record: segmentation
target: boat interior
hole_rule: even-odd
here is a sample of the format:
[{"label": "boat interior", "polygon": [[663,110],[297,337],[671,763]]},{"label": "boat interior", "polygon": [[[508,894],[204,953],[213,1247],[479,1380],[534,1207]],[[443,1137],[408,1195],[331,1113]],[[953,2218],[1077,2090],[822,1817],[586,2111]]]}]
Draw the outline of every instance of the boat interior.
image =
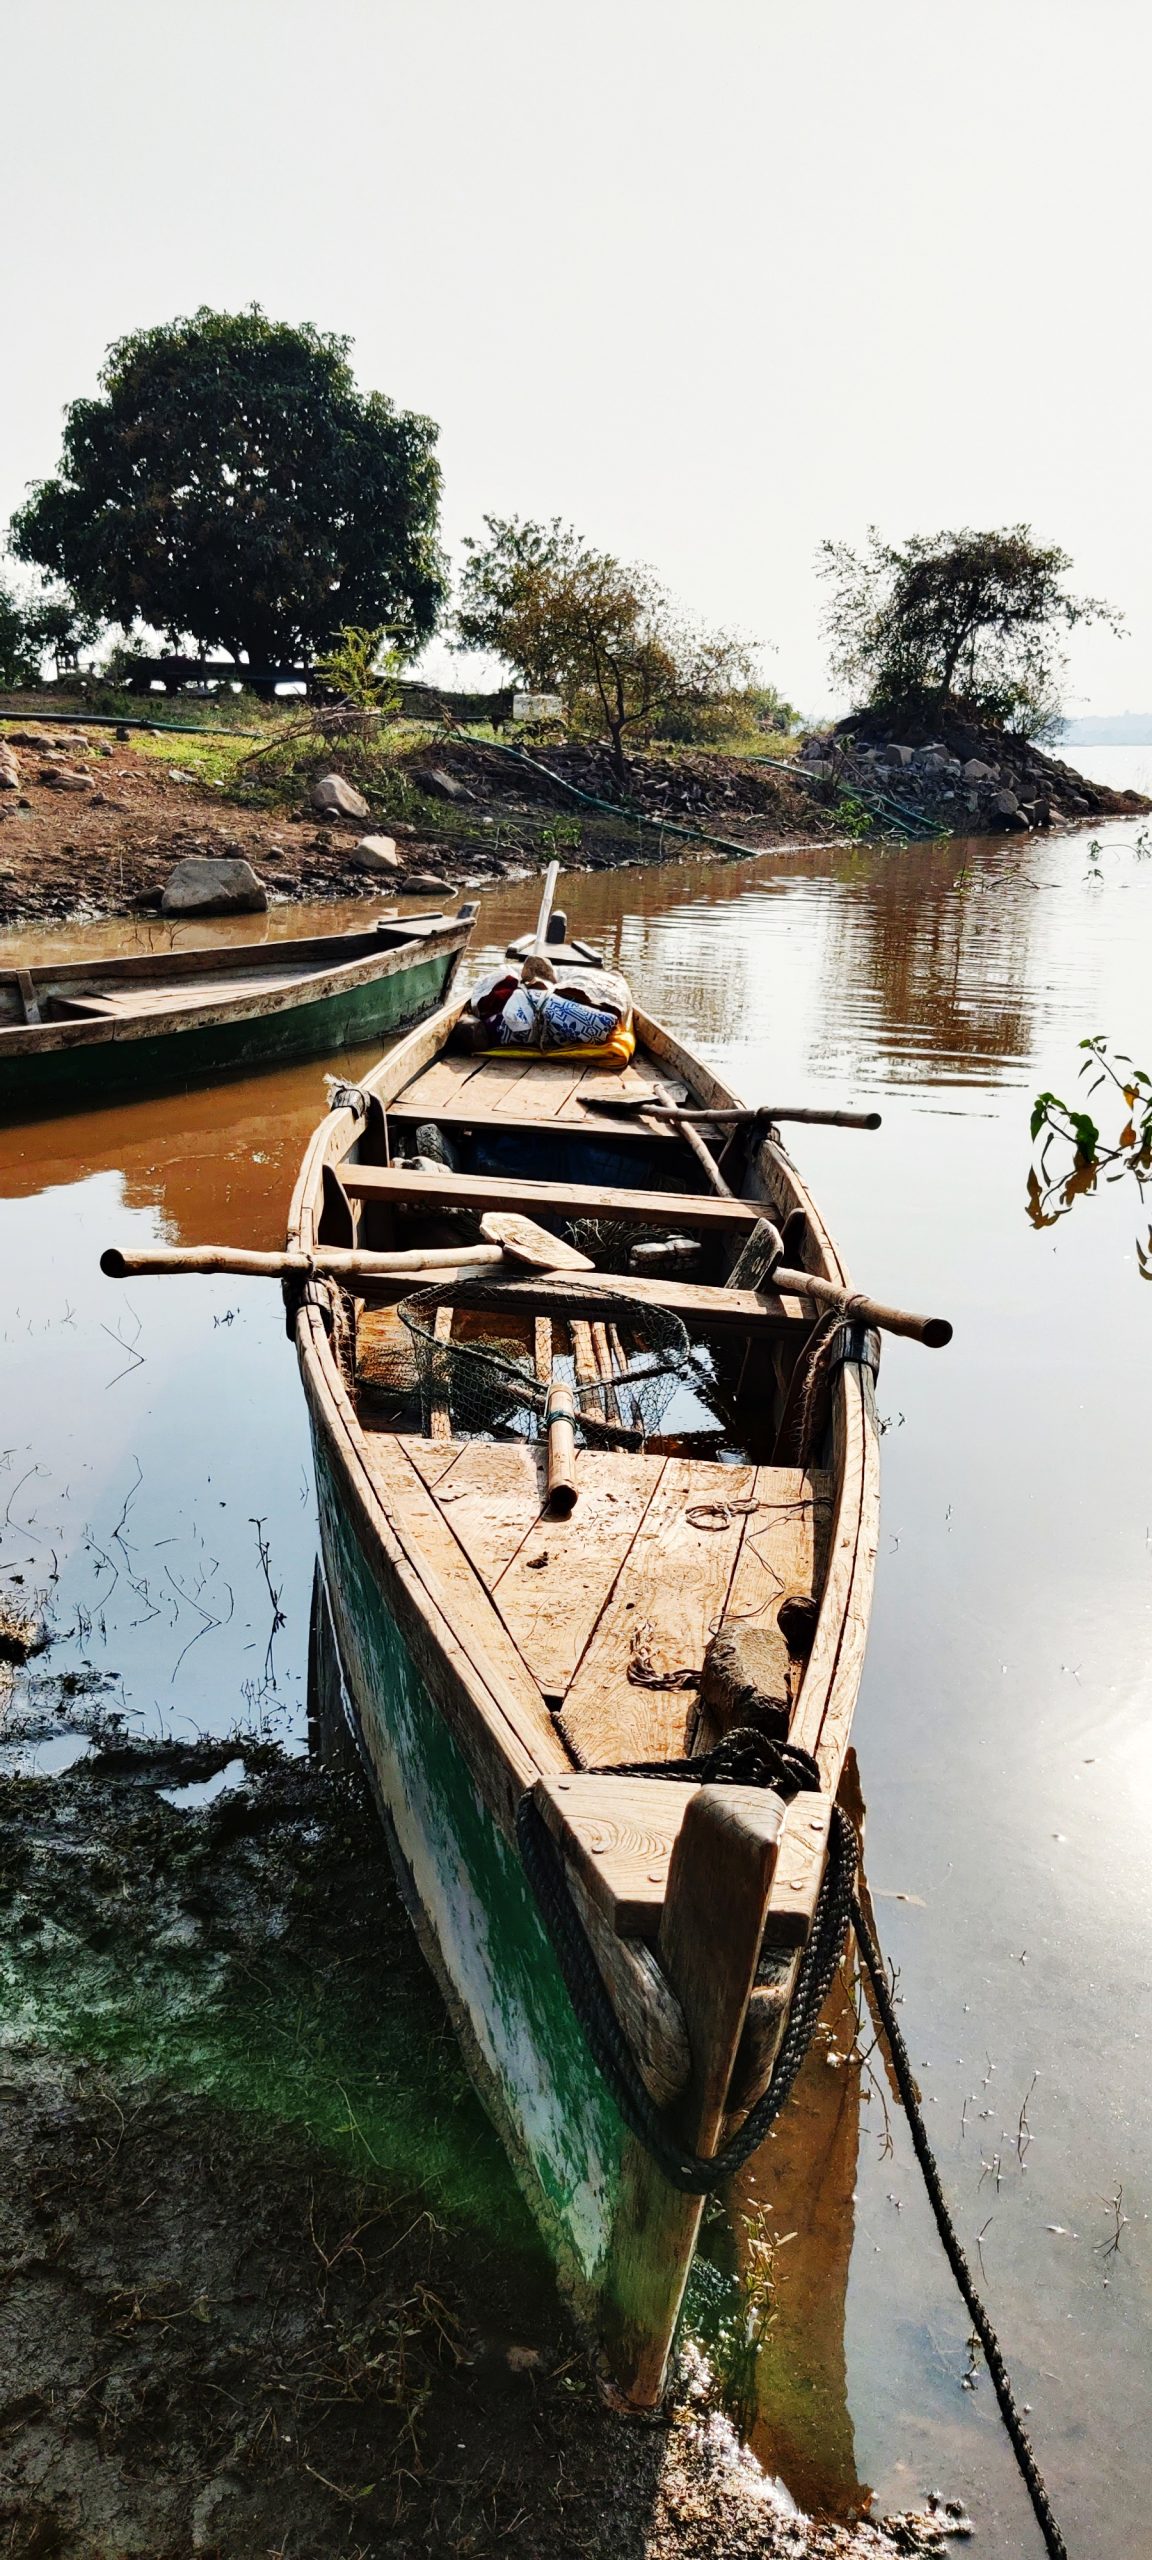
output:
[{"label": "boat interior", "polygon": [[[782,1155],[779,1197],[766,1195],[762,1147],[753,1163],[747,1128],[713,1140],[731,1198],[719,1197],[681,1137],[638,1120],[595,1118],[596,1096],[662,1093],[671,1104],[695,1099],[657,1056],[609,1074],[591,1063],[455,1055],[446,1047],[374,1116],[348,1155],[326,1165],[316,1242],[365,1250],[450,1252],[478,1235],[480,1210],[524,1212],[595,1266],[586,1284],[578,1272],[504,1274],[497,1290],[450,1268],[433,1288],[397,1277],[342,1301],[340,1357],[360,1427],[365,1461],[386,1511],[403,1514],[466,1623],[479,1617],[500,1681],[529,1708],[543,1702],[576,1770],[676,1757],[711,1745],[736,1717],[703,1670],[720,1628],[753,1627],[760,1637],[759,1713],[767,1730],[786,1733],[813,1642],[833,1511],[828,1412],[801,1411],[796,1382],[817,1310],[796,1299],[754,1300],[731,1283],[741,1249],[764,1214],[786,1226],[790,1263],[817,1269],[806,1257],[805,1218]],[[567,1518],[550,1514],[540,1404],[555,1379],[572,1388],[578,1412],[574,1502]],[[687,1355],[651,1389],[647,1374],[659,1358],[643,1319],[670,1312],[687,1334]],[[534,1407],[504,1396],[478,1351],[515,1364],[541,1388]],[[423,1293],[417,1333],[399,1305],[416,1286]]]},{"label": "boat interior", "polygon": [[388,918],[364,931],[198,949],[141,951],[100,960],[55,963],[31,968],[0,967],[0,1032],[73,1021],[121,1020],[143,1014],[165,1015],[216,1003],[241,1001],[378,957],[381,951],[400,950],[448,929],[455,920],[441,915]]}]

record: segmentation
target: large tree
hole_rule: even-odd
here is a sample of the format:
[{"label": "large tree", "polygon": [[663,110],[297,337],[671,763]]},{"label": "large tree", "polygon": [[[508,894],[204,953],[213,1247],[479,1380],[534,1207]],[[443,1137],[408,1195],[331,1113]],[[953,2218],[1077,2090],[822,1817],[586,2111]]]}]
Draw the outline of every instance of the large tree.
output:
[{"label": "large tree", "polygon": [[1028,525],[992,531],[955,531],[913,537],[901,546],[886,544],[873,527],[863,553],[830,541],[821,546],[822,573],[831,585],[826,621],[833,676],[850,687],[861,706],[935,712],[948,702],[974,718],[996,722],[1032,736],[1050,734],[1059,722],[1060,632],[1099,618],[1118,628],[1117,618],[1101,600],[1069,594],[1062,583],[1072,563],[1063,550],[1036,542]]},{"label": "large tree", "polygon": [[650,572],[594,550],[570,527],[489,516],[486,541],[467,540],[455,643],[493,653],[533,690],[559,692],[572,725],[608,734],[617,781],[626,781],[625,740],[642,738],[676,708],[721,701],[752,673],[748,647],[725,633],[702,630],[680,618]]},{"label": "large tree", "polygon": [[64,579],[83,609],[126,630],[137,622],[257,661],[287,662],[325,645],[342,626],[386,624],[410,648],[431,634],[445,591],[445,567],[436,541],[440,482],[434,422],[355,388],[346,338],[271,321],[258,308],[230,315],[203,308],[192,317],[125,336],[108,351],[99,394],[67,409],[61,472],[37,486],[13,523],[13,549]]}]

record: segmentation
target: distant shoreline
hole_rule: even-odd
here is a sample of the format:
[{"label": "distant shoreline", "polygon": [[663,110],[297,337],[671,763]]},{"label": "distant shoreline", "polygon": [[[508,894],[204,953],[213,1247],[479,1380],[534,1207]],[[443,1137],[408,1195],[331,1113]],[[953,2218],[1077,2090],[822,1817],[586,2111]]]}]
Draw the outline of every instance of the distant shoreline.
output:
[{"label": "distant shoreline", "polygon": [[1152,713],[1126,713],[1115,715],[1087,716],[1064,723],[1059,742],[1062,747],[1118,745],[1123,746],[1152,747]]}]

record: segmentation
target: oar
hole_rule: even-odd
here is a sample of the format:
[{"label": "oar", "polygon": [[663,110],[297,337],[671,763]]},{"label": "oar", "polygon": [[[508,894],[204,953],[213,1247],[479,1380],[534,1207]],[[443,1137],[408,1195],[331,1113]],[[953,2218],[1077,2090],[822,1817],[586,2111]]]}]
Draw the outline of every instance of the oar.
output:
[{"label": "oar", "polygon": [[345,1282],[370,1281],[408,1275],[417,1280],[423,1273],[442,1279],[459,1271],[504,1265],[508,1259],[499,1243],[375,1253],[349,1247],[322,1247],[312,1251],[267,1252],[225,1246],[157,1247],[131,1253],[111,1246],[100,1256],[100,1267],[105,1276],[116,1279],[173,1274],[258,1276],[273,1279],[331,1277]]},{"label": "oar", "polygon": [[686,1109],[660,1098],[634,1094],[608,1095],[579,1093],[576,1097],[582,1108],[620,1118],[643,1118],[678,1122],[686,1128],[689,1123],[733,1127],[783,1121],[874,1130],[881,1126],[881,1114],[875,1111],[866,1113],[805,1107],[759,1106],[717,1106],[711,1109]]},{"label": "oar", "polygon": [[[763,1219],[753,1231],[740,1261],[746,1263],[750,1250],[756,1254],[757,1271],[747,1268],[742,1277],[743,1286],[770,1287],[778,1293],[803,1295],[862,1324],[917,1340],[932,1348],[943,1347],[952,1339],[953,1327],[948,1319],[927,1317],[881,1304],[861,1293],[846,1290],[813,1274],[783,1266],[783,1240],[771,1222]],[[737,1275],[735,1269],[728,1285],[734,1285]]]},{"label": "oar", "polygon": [[347,1282],[380,1280],[395,1276],[435,1276],[504,1265],[548,1272],[593,1270],[592,1260],[526,1216],[509,1213],[485,1213],[480,1220],[483,1242],[473,1245],[374,1252],[355,1247],[322,1246],[312,1251],[267,1252],[224,1246],[154,1247],[131,1253],[112,1247],[101,1256],[101,1268],[107,1277],[122,1278],[162,1274],[232,1274],[283,1279],[291,1277],[333,1277]]}]

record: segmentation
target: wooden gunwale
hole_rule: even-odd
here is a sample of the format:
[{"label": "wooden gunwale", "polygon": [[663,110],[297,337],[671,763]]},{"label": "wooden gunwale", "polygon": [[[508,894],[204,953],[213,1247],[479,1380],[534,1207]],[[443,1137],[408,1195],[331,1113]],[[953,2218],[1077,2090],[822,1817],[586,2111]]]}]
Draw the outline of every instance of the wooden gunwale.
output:
[{"label": "wooden gunwale", "polygon": [[197,1030],[275,1016],[305,1003],[312,1005],[405,972],[413,964],[462,952],[471,931],[470,919],[446,923],[442,932],[422,934],[341,960],[331,947],[351,938],[360,944],[364,937],[312,937],[300,944],[231,945],[221,950],[165,955],[130,955],[105,963],[71,963],[31,973],[39,993],[48,993],[53,985],[139,981],[160,988],[181,979],[246,971],[255,975],[253,952],[265,955],[266,970],[282,969],[286,959],[329,956],[329,967],[309,969],[302,965],[298,974],[232,997],[218,991],[203,1003],[165,1009],[163,1005],[99,1018],[0,1026],[0,1071],[6,1059],[37,1058],[63,1051],[157,1038],[174,1039]]}]

